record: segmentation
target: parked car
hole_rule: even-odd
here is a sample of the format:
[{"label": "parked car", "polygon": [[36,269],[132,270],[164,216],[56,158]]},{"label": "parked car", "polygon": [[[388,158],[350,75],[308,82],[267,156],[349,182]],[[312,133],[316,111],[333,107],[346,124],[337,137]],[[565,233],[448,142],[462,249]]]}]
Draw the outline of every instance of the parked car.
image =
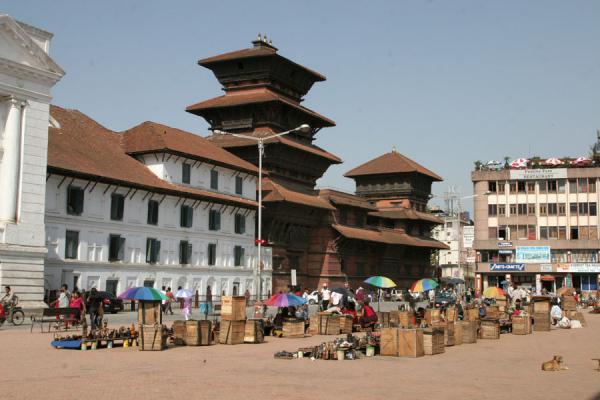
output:
[{"label": "parked car", "polygon": [[444,307],[455,304],[455,299],[452,295],[445,293],[443,293],[439,292],[441,293],[436,293],[435,300],[435,306],[438,307]]},{"label": "parked car", "polygon": [[405,291],[397,289],[393,289],[390,293],[391,297],[391,301],[404,301],[404,295]]},{"label": "parked car", "polygon": [[113,314],[115,314],[120,311],[124,311],[123,300],[119,299],[113,294],[109,292],[103,291],[99,291],[98,294],[103,300],[104,311]]},{"label": "parked car", "polygon": [[317,291],[312,291],[312,292],[308,294],[307,300],[309,304],[313,305],[314,304],[318,304],[319,302],[319,292]]}]

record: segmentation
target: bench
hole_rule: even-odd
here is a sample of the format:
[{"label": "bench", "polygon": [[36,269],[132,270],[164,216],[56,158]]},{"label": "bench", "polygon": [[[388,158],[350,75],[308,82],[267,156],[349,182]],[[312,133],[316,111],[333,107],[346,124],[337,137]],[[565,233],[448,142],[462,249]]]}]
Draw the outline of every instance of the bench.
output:
[{"label": "bench", "polygon": [[32,332],[35,324],[38,323],[40,326],[41,332],[44,333],[44,324],[48,322],[48,330],[46,333],[52,332],[52,324],[56,324],[58,328],[54,330],[57,331],[59,326],[63,328],[63,330],[68,330],[74,323],[79,321],[80,317],[80,310],[77,308],[44,308],[41,316],[31,316],[31,328],[30,332]]}]

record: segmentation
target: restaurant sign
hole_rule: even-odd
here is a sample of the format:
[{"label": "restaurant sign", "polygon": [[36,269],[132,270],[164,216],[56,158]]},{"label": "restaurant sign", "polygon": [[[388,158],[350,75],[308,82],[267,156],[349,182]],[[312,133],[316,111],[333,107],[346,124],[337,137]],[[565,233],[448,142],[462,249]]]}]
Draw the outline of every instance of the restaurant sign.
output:
[{"label": "restaurant sign", "polygon": [[510,170],[510,180],[535,180],[558,179],[563,179],[567,178],[567,168],[558,168],[556,169],[534,169],[514,170]]},{"label": "restaurant sign", "polygon": [[490,270],[493,271],[511,272],[512,271],[524,271],[525,269],[525,264],[521,263],[495,263],[490,265]]},{"label": "restaurant sign", "polygon": [[564,263],[557,265],[557,272],[564,272],[585,273],[600,273],[600,263]]},{"label": "restaurant sign", "polygon": [[515,261],[522,263],[551,263],[550,246],[518,246],[516,249]]},{"label": "restaurant sign", "polygon": [[512,247],[513,245],[513,243],[511,242],[498,242],[497,246],[500,247]]}]

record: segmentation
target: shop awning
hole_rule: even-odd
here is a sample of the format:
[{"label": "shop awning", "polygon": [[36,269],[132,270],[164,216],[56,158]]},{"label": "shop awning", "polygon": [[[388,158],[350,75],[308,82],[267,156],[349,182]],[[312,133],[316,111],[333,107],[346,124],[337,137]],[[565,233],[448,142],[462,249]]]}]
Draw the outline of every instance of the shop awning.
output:
[{"label": "shop awning", "polygon": [[542,280],[540,281],[555,281],[555,277],[551,275],[542,275],[540,279]]}]

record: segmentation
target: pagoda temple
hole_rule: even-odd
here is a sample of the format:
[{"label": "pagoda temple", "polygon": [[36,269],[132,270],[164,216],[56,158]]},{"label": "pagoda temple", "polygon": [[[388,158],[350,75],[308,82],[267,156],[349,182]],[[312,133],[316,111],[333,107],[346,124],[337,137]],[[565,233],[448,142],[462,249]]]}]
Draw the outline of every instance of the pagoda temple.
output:
[{"label": "pagoda temple", "polygon": [[[295,132],[266,141],[263,162],[263,169],[266,175],[263,181],[263,200],[265,208],[263,216],[263,237],[273,249],[273,291],[287,287],[290,282],[290,269],[299,269],[307,260],[309,234],[327,214],[336,209],[329,203],[319,197],[314,189],[317,181],[331,165],[341,163],[341,159],[313,144],[317,132],[323,128],[335,126],[335,122],[302,105],[303,99],[314,83],[324,81],[326,77],[280,55],[272,43],[259,36],[251,48],[235,51],[200,60],[199,65],[210,69],[223,87],[224,95],[190,105],[186,111],[204,118],[210,125],[212,129],[258,137],[263,137],[293,129],[303,124],[310,125],[310,132]],[[230,136],[213,134],[209,139],[238,156],[254,164],[258,164],[257,141]]]},{"label": "pagoda temple", "polygon": [[[431,226],[442,222],[425,211],[432,183],[441,180],[439,176],[395,151],[372,160],[348,172],[345,176],[355,179],[357,187],[356,195],[332,190],[315,190],[316,182],[332,164],[341,164],[341,159],[314,144],[315,136],[320,129],[336,125],[333,121],[302,105],[303,99],[314,83],[324,81],[326,77],[280,55],[272,43],[259,36],[252,47],[200,60],[198,64],[211,70],[223,87],[224,95],[190,105],[186,110],[205,119],[213,129],[255,137],[264,137],[293,129],[303,124],[310,124],[309,132],[295,132],[265,141],[263,168],[266,175],[263,180],[263,238],[273,250],[273,293],[287,289],[291,282],[291,269],[296,271],[297,285],[311,289],[327,282],[332,288],[347,282],[357,288],[367,276],[384,275],[396,280],[400,287],[408,287],[415,279],[433,276],[430,260],[431,250],[448,248],[443,244],[430,238]],[[212,134],[209,139],[243,159],[258,165],[257,141],[228,135]]]}]

